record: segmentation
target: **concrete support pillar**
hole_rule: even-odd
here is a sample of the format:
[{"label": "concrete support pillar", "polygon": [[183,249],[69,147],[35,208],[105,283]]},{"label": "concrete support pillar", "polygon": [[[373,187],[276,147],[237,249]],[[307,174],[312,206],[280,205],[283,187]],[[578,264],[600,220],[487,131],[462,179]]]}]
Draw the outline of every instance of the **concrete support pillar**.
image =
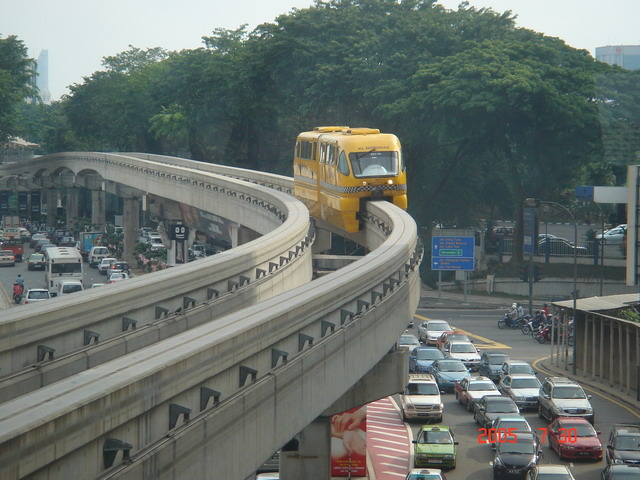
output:
[{"label": "concrete support pillar", "polygon": [[79,190],[76,188],[68,188],[66,198],[66,225],[68,229],[73,230],[73,228],[77,222],[78,218],[79,206]]},{"label": "concrete support pillar", "polygon": [[327,252],[331,251],[332,241],[332,236],[331,232],[324,230],[320,229],[316,229],[316,237],[312,249],[313,254]]},{"label": "concrete support pillar", "polygon": [[313,480],[331,480],[330,462],[331,444],[331,432],[330,417],[319,417],[302,431],[299,435],[298,450],[282,451],[280,457],[280,479],[285,480],[294,480],[298,479]]},{"label": "concrete support pillar", "polygon": [[135,267],[137,264],[134,253],[135,245],[139,238],[140,220],[140,199],[136,197],[128,197],[124,199],[124,247],[123,256],[125,261],[129,263],[130,267]]},{"label": "concrete support pillar", "polygon": [[52,188],[50,189],[44,190],[46,199],[45,202],[47,206],[47,215],[46,222],[48,226],[55,226],[57,221],[58,194],[57,188]]},{"label": "concrete support pillar", "polygon": [[102,190],[91,190],[91,198],[92,202],[91,207],[91,212],[92,224],[93,224],[99,227],[99,229],[103,229],[106,222],[105,217],[105,192]]}]

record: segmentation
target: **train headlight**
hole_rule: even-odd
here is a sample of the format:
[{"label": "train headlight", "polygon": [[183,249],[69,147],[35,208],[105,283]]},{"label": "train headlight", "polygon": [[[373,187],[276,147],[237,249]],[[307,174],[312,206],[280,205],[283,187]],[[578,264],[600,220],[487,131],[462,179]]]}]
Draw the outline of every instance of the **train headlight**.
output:
[{"label": "train headlight", "polygon": [[367,186],[367,182],[365,181],[363,181],[362,184],[363,186]]},{"label": "train headlight", "polygon": [[388,179],[387,182],[388,185],[392,185],[393,184],[393,180],[392,179]]}]

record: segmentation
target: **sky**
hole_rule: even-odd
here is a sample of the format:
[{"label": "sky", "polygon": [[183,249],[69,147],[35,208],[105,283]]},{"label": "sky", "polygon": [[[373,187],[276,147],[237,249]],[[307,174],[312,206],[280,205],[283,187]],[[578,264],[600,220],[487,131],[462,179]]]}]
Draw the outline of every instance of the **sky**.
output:
[{"label": "sky", "polygon": [[[25,43],[31,57],[37,58],[41,50],[47,49],[49,58],[49,89],[55,101],[68,92],[67,85],[82,84],[83,78],[102,68],[101,62],[104,57],[115,55],[128,49],[130,45],[142,49],[160,47],[170,51],[203,47],[201,37],[210,35],[215,28],[235,29],[245,23],[251,29],[262,23],[273,22],[277,16],[311,6],[313,0],[164,0],[0,0],[0,37],[15,35]],[[496,0],[469,0],[469,4],[477,8],[490,8],[501,13],[510,9],[517,17],[517,25],[562,39],[573,47],[587,50],[594,56],[596,46],[615,45],[640,45],[640,0]],[[439,0],[447,8],[456,9],[460,0]]]}]

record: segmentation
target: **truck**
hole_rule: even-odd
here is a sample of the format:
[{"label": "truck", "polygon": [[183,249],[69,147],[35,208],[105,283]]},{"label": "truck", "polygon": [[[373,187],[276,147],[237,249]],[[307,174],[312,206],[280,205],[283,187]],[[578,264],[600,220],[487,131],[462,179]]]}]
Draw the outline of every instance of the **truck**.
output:
[{"label": "truck", "polygon": [[18,228],[20,227],[20,219],[19,215],[3,215],[2,219],[3,223],[3,228],[6,229],[9,227],[13,227]]},{"label": "truck", "polygon": [[101,232],[81,232],[79,235],[80,252],[84,260],[84,261],[88,261],[88,257],[91,251],[94,246],[100,246],[102,243],[102,239],[104,234]]},{"label": "truck", "polygon": [[3,218],[4,230],[2,234],[2,249],[7,250],[11,250],[13,253],[17,262],[22,261],[24,250],[20,227],[19,216],[15,215],[4,215]]}]

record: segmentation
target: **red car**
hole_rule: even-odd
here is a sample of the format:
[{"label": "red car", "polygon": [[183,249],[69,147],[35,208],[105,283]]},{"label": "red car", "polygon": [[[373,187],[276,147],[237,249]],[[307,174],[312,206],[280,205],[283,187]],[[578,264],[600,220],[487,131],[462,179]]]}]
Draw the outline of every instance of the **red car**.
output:
[{"label": "red car", "polygon": [[559,417],[550,424],[548,428],[548,439],[550,448],[558,453],[560,459],[569,458],[573,459],[584,458],[599,460],[603,459],[603,446],[598,436],[600,433],[595,430],[588,420],[578,417]]},{"label": "red car", "polygon": [[454,386],[454,392],[459,403],[466,406],[467,410],[473,411],[477,402],[484,396],[489,396],[493,395],[497,396],[501,395],[493,381],[486,377],[480,376],[471,376],[458,381]]}]

